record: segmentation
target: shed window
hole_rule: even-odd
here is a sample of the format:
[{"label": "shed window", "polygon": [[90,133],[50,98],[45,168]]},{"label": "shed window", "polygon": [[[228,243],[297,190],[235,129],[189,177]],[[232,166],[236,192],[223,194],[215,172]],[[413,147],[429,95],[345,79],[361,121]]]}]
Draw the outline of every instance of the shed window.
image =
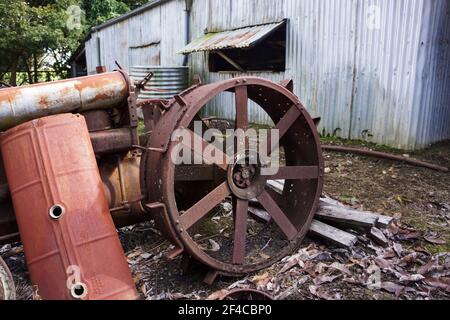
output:
[{"label": "shed window", "polygon": [[286,66],[286,20],[280,22],[260,25],[213,33],[208,33],[204,36],[195,40],[182,50],[181,53],[188,54],[195,52],[207,52],[209,68],[209,72],[232,72],[265,71],[280,72],[285,70]]}]

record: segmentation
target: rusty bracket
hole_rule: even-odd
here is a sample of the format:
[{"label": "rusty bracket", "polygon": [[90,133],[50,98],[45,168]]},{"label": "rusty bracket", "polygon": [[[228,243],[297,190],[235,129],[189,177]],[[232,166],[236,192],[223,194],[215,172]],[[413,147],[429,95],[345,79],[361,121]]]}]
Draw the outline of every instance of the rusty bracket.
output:
[{"label": "rusty bracket", "polygon": [[139,82],[136,86],[137,90],[139,90],[140,91],[145,89],[145,86],[148,82],[154,75],[154,73],[153,72],[149,72],[144,78],[144,79]]},{"label": "rusty bracket", "polygon": [[293,79],[284,79],[286,80],[282,80],[279,84],[291,92],[295,91],[294,90],[294,84]]},{"label": "rusty bracket", "polygon": [[130,128],[132,128],[132,145],[139,145],[139,139],[137,129],[138,125],[137,104],[137,97],[136,88],[130,78],[128,74],[116,60],[115,62],[118,68],[117,70],[122,74],[128,84],[128,88],[129,94],[127,100],[128,110],[129,120],[128,118]]}]

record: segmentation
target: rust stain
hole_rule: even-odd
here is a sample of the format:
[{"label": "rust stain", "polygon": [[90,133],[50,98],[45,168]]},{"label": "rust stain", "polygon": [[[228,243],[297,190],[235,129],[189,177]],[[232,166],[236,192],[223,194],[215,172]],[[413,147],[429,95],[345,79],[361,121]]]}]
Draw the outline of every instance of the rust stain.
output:
[{"label": "rust stain", "polygon": [[48,97],[46,96],[41,96],[38,102],[38,107],[41,109],[48,109],[48,103],[49,105]]}]

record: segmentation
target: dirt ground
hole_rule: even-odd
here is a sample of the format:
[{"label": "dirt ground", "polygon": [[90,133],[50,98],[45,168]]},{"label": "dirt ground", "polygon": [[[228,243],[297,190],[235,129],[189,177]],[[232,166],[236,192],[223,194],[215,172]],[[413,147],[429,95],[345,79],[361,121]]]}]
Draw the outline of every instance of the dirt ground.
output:
[{"label": "dirt ground", "polygon": [[[412,166],[397,162],[346,154],[325,152],[326,166],[325,193],[349,206],[377,212],[394,217],[398,220],[388,234],[391,243],[388,248],[380,248],[362,236],[353,250],[341,249],[317,239],[306,238],[299,251],[268,269],[238,279],[221,277],[211,287],[202,282],[202,272],[194,270],[183,274],[180,257],[170,262],[163,257],[170,247],[151,222],[121,229],[119,232],[141,299],[202,299],[219,290],[237,287],[247,287],[258,288],[280,299],[450,299],[448,278],[450,272],[450,174]],[[31,299],[33,295],[29,280],[23,255],[20,251],[20,243],[0,248],[0,253],[10,267],[16,282],[18,299]],[[450,167],[450,142],[445,142],[409,156]],[[368,285],[368,271],[373,267],[380,269],[381,285],[375,286]],[[342,143],[342,141],[328,140],[323,143]]]}]

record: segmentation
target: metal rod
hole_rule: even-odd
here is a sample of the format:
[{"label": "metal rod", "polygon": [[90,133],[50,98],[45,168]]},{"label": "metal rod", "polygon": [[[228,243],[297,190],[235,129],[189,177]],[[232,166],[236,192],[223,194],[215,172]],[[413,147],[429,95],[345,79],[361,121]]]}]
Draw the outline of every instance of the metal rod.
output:
[{"label": "metal rod", "polygon": [[327,151],[344,152],[359,154],[363,155],[392,160],[405,162],[406,163],[416,166],[427,168],[438,171],[444,172],[448,172],[450,170],[446,167],[445,167],[414,159],[409,158],[402,156],[381,152],[358,148],[353,148],[349,147],[326,145],[322,145],[322,149]]}]

